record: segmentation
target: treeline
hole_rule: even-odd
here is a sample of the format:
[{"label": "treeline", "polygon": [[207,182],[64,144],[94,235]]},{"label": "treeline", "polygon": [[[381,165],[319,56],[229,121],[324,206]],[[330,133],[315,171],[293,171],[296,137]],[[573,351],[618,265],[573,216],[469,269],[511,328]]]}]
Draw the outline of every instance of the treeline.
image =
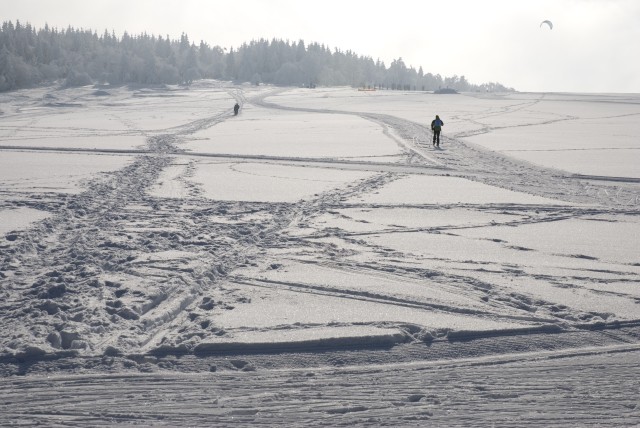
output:
[{"label": "treeline", "polygon": [[29,24],[3,22],[0,34],[0,91],[25,88],[62,79],[67,86],[79,86],[91,84],[188,84],[199,79],[215,79],[258,84],[266,83],[279,85],[312,86],[318,85],[411,90],[436,90],[440,88],[450,88],[460,91],[513,91],[498,83],[472,84],[463,76],[442,77],[406,66],[401,58],[395,60],[387,67],[382,61],[335,49],[316,43],[306,45],[304,41],[292,42],[275,39],[270,41],[263,39],[244,44],[228,51],[218,46],[210,46],[202,40],[198,45],[191,42],[185,33],[177,41],[166,37],[143,34],[132,36],[126,32],[121,38],[107,31],[100,35],[91,30],[69,28],[61,30],[47,26],[37,30]]}]

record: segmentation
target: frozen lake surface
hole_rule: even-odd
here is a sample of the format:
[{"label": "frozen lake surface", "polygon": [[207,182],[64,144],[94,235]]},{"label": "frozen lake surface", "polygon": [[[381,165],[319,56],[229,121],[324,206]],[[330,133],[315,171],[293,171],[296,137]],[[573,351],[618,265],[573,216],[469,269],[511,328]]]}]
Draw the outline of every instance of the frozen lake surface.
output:
[{"label": "frozen lake surface", "polygon": [[[0,94],[0,397],[4,402],[0,423],[61,425],[140,424],[147,425],[330,425],[633,426],[640,423],[639,380],[630,374],[640,371],[640,95],[531,94],[527,93],[438,95],[423,92],[359,91],[348,88],[306,89],[238,86],[207,80],[187,88],[107,89],[108,95],[95,96],[95,88],[41,88]],[[432,147],[429,125],[436,113],[445,121],[440,149]],[[234,102],[242,104],[239,116],[232,116]]]}]

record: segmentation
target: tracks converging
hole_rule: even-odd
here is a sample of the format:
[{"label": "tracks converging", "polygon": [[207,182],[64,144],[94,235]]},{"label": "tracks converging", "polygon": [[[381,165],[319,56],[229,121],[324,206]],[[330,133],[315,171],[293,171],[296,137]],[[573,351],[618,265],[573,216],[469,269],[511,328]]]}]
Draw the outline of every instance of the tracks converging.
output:
[{"label": "tracks converging", "polygon": [[[5,328],[16,330],[16,337],[4,337],[2,345],[24,358],[40,358],[53,348],[59,355],[145,353],[159,349],[189,352],[202,338],[225,336],[225,330],[209,320],[211,312],[229,310],[248,301],[243,290],[224,288],[242,283],[232,274],[239,269],[272,259],[269,249],[285,249],[303,245],[315,249],[317,258],[337,269],[361,269],[357,264],[342,265],[337,256],[326,256],[332,247],[313,235],[292,237],[290,231],[331,210],[355,206],[354,197],[376,190],[408,174],[418,173],[454,176],[572,204],[588,204],[593,209],[563,205],[536,207],[541,212],[503,225],[531,224],[585,215],[637,214],[638,188],[635,182],[599,182],[520,161],[453,138],[444,138],[445,151],[433,151],[428,143],[430,130],[424,125],[386,114],[289,107],[269,103],[265,99],[279,90],[247,98],[240,89],[228,92],[238,103],[285,111],[354,115],[377,124],[404,149],[406,164],[327,159],[299,159],[229,156],[238,161],[249,160],[329,165],[333,168],[363,168],[373,174],[347,187],[327,191],[297,203],[269,203],[214,201],[205,199],[194,184],[184,200],[151,196],[150,191],[175,160],[206,155],[186,152],[181,145],[190,135],[221,123],[232,116],[225,110],[147,136],[145,149],[121,151],[133,157],[127,167],[91,180],[83,194],[59,199],[49,218],[14,238],[0,261],[0,284],[5,291],[2,312]],[[460,272],[437,272],[442,281],[451,281],[461,294],[492,288],[478,297],[491,298],[491,305],[523,313],[506,317],[560,323],[585,314],[558,309],[548,302],[537,302],[545,317],[533,316],[533,304],[524,297]],[[321,293],[340,298],[355,298],[397,305],[412,306],[404,296],[359,293],[353,290],[335,291],[323,286],[281,282],[288,290]],[[404,228],[403,233],[455,233],[455,228]],[[362,238],[364,234],[323,230],[325,236],[351,240]],[[426,302],[412,305],[418,309],[455,312],[453,308]],[[484,207],[493,211],[518,211],[517,205]],[[191,159],[180,180],[186,182],[195,165]],[[275,287],[277,282],[243,280],[248,284]],[[386,251],[371,243],[357,242],[369,251]],[[234,217],[233,223],[213,222],[211,217]],[[23,325],[24,316],[47,321]],[[395,229],[370,231],[369,235],[399,232]],[[397,277],[413,274],[395,266]],[[54,319],[54,331],[41,326]],[[465,314],[491,314],[461,309]]]}]

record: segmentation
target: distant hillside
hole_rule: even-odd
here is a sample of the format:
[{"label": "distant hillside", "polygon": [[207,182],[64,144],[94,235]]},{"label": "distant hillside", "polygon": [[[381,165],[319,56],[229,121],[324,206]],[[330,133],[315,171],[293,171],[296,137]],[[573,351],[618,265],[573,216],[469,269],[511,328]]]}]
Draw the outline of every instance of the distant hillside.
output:
[{"label": "distant hillside", "polygon": [[244,82],[302,86],[324,85],[328,86],[349,85],[354,87],[411,90],[435,90],[444,87],[462,91],[513,91],[498,83],[470,84],[464,76],[442,77],[406,66],[401,57],[387,67],[383,62],[348,51],[334,50],[317,43],[306,45],[304,41],[292,42],[275,39],[251,41],[229,51],[218,46],[210,46],[202,40],[199,45],[190,42],[186,33],[178,40],[145,34],[132,36],[125,32],[122,38],[106,31],[101,35],[92,30],[68,28],[60,30],[46,26],[37,30],[29,24],[3,22],[0,34],[0,91],[24,88],[62,79],[68,87],[95,83],[108,84],[188,84],[195,80],[206,78]]}]

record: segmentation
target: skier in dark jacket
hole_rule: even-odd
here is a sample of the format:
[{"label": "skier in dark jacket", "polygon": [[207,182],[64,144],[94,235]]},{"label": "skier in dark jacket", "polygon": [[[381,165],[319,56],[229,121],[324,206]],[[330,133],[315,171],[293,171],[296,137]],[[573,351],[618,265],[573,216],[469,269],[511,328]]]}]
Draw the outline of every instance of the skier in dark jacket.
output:
[{"label": "skier in dark jacket", "polygon": [[238,115],[239,110],[240,108],[240,106],[237,102],[234,106],[234,115]]},{"label": "skier in dark jacket", "polygon": [[437,147],[439,147],[440,141],[440,134],[442,126],[444,126],[444,122],[440,119],[438,115],[436,115],[434,120],[431,123],[431,128],[433,132],[433,145]]}]

